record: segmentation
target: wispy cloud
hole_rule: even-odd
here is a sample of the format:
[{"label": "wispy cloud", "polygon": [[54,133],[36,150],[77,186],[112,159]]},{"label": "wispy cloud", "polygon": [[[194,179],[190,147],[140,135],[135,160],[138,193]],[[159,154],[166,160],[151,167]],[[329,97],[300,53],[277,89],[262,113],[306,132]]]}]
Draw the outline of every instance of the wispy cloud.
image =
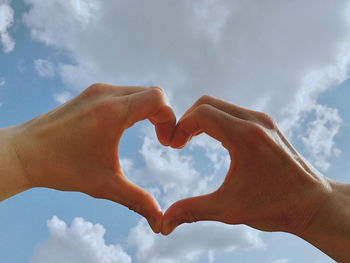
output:
[{"label": "wispy cloud", "polygon": [[339,156],[340,150],[335,147],[334,138],[338,132],[343,122],[338,113],[336,109],[329,108],[325,106],[317,105],[312,110],[315,115],[315,119],[311,121],[308,125],[307,130],[307,135],[302,137],[302,141],[306,149],[315,165],[323,171],[327,171],[330,166],[328,159],[333,156]]},{"label": "wispy cloud", "polygon": [[54,98],[57,103],[62,104],[66,102],[72,98],[73,96],[74,95],[70,92],[68,91],[63,91],[63,92],[55,94],[54,93]]},{"label": "wispy cloud", "polygon": [[[123,160],[122,165],[126,164],[125,170],[127,176],[134,182],[144,187],[149,188],[159,194],[159,200],[164,210],[177,200],[191,196],[209,193],[215,190],[221,183],[229,167],[229,157],[227,151],[220,147],[218,143],[206,136],[195,138],[194,143],[190,144],[187,152],[181,152],[177,150],[161,146],[156,137],[152,126],[145,126],[142,133],[144,137],[143,143],[139,152],[143,160],[144,166],[137,165],[131,160]],[[201,173],[197,168],[196,162],[206,163],[206,172]],[[198,150],[204,151],[204,154],[199,154]],[[215,154],[209,155],[209,152],[215,152]]]},{"label": "wispy cloud", "polygon": [[15,46],[15,42],[8,32],[8,29],[12,26],[14,18],[14,12],[13,10],[7,2],[8,1],[0,1],[0,39],[2,46],[3,51],[6,53],[13,51]]},{"label": "wispy cloud", "polygon": [[47,60],[43,59],[38,59],[34,60],[34,66],[36,71],[40,76],[45,77],[54,77],[55,75],[55,69],[53,63]]},{"label": "wispy cloud", "polygon": [[4,77],[0,77],[0,87],[5,85],[6,83],[6,81]]},{"label": "wispy cloud", "polygon": [[[0,87],[4,86],[6,83],[6,81],[4,77],[0,77]],[[0,101],[0,107],[4,106],[3,105],[3,102]]]}]

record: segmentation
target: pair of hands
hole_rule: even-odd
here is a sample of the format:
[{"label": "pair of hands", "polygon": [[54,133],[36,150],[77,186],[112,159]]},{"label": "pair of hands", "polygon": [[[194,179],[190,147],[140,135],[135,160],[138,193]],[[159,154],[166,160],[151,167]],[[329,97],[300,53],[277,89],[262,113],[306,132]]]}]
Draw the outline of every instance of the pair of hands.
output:
[{"label": "pair of hands", "polygon": [[[25,123],[12,128],[10,138],[11,145],[25,176],[27,187],[46,187],[66,191],[79,191],[96,198],[108,199],[128,207],[146,218],[154,232],[168,234],[182,223],[204,220],[213,220],[231,224],[245,224],[261,230],[300,233],[306,229],[312,218],[328,197],[329,181],[306,164],[280,132],[271,118],[263,113],[248,110],[209,96],[203,96],[185,113],[177,123],[173,110],[166,104],[162,89],[155,87],[124,87],[101,84],[94,84],[72,100],[51,111]],[[123,132],[137,122],[148,118],[154,125],[159,140],[165,147],[182,148],[195,136],[203,132],[216,139],[228,150],[231,158],[230,168],[222,185],[214,192],[203,196],[193,197],[176,202],[163,214],[154,198],[146,191],[129,181],[122,173],[118,158],[118,145]]]}]

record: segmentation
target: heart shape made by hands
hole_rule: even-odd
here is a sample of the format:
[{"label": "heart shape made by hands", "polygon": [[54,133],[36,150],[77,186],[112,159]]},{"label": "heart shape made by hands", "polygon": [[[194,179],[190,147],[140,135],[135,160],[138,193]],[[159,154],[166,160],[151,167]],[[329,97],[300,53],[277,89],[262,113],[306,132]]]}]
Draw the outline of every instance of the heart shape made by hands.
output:
[{"label": "heart shape made by hands", "polygon": [[[20,164],[28,179],[30,187],[45,187],[67,191],[79,191],[94,197],[112,200],[128,207],[146,218],[154,232],[168,234],[179,224],[203,220],[213,220],[231,224],[246,224],[262,230],[272,230],[296,233],[305,227],[319,205],[325,198],[326,180],[307,165],[282,134],[272,119],[264,113],[248,110],[209,96],[203,96],[191,107],[185,113],[177,123],[174,112],[164,99],[164,92],[158,87],[124,87],[101,84],[95,84],[67,103],[28,122],[11,129],[11,140]],[[148,118],[153,123],[159,140],[163,145],[181,149],[195,136],[203,132],[221,142],[230,154],[231,162],[229,170],[222,185],[214,192],[206,195],[188,198],[175,203],[163,214],[154,198],[148,192],[132,183],[123,175],[119,164],[118,149],[119,141],[124,131],[135,123]]]}]

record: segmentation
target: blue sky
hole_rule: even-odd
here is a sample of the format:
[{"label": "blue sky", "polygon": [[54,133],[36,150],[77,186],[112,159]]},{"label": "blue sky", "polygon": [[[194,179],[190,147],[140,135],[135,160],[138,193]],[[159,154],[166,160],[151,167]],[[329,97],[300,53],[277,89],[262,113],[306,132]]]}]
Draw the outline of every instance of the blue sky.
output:
[{"label": "blue sky", "polygon": [[[294,1],[292,5],[286,2],[269,0],[265,6],[258,6],[253,1],[237,4],[241,1],[179,1],[172,5],[166,1],[154,0],[144,3],[116,1],[112,3],[96,0],[0,1],[0,114],[0,128],[21,123],[49,110],[75,95],[94,82],[106,82],[121,85],[158,84],[166,91],[178,117],[202,94],[211,94],[243,106],[264,111],[272,115],[294,145],[313,165],[330,178],[349,183],[350,125],[349,99],[350,93],[348,76],[350,28],[346,12],[349,1],[307,1]],[[117,204],[107,201],[93,199],[83,194],[62,192],[46,189],[33,189],[1,202],[0,207],[0,258],[3,263],[32,262],[45,262],[47,255],[59,262],[61,258],[72,258],[72,262],[87,262],[74,259],[90,253],[92,262],[141,262],[258,262],[275,263],[308,262],[321,263],[334,261],[299,238],[284,233],[264,233],[242,226],[231,226],[215,223],[199,223],[182,226],[167,238],[153,234],[140,216]],[[211,139],[202,135],[188,147],[179,151],[164,148],[156,141],[151,125],[143,121],[130,129],[123,136],[120,147],[120,154],[124,171],[129,178],[155,195],[164,210],[174,201],[188,196],[210,192],[220,185],[227,170],[227,152]],[[94,237],[98,245],[94,246],[83,238],[86,233]],[[112,250],[116,259],[106,259]],[[65,248],[60,247],[60,241],[70,244]],[[3,41],[8,35],[11,40]],[[219,245],[215,238],[220,238]]]}]

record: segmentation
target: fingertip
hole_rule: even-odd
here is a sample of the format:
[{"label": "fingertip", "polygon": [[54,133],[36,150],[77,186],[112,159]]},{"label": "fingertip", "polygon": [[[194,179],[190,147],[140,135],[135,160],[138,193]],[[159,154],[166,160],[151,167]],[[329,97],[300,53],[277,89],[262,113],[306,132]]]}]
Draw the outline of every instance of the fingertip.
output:
[{"label": "fingertip", "polygon": [[191,135],[187,133],[178,126],[176,126],[172,137],[170,142],[170,146],[173,148],[180,149],[184,147],[190,139],[191,137]]},{"label": "fingertip", "polygon": [[157,200],[153,195],[148,194],[149,199],[150,197],[151,205],[151,211],[144,213],[139,213],[142,215],[146,218],[153,232],[157,234],[161,232],[163,216],[163,212],[162,212],[159,204]]},{"label": "fingertip", "polygon": [[156,213],[147,219],[148,223],[149,224],[151,228],[154,233],[158,234],[160,233],[162,229],[162,225],[163,213],[160,211],[157,212],[159,213]]},{"label": "fingertip", "polygon": [[182,210],[181,207],[178,206],[179,202],[180,201],[178,201],[168,208],[166,212],[165,212],[163,216],[161,233],[164,235],[168,235],[172,233],[177,227],[178,226],[186,221],[184,218],[178,218],[184,215],[185,215]]},{"label": "fingertip", "polygon": [[127,207],[131,210],[137,213],[145,218],[148,222],[152,230],[156,233],[160,233],[162,224],[163,213],[162,212],[159,204],[155,197],[142,188],[136,185],[131,182],[125,177],[120,177],[118,180],[117,186],[114,187],[112,191],[111,190],[112,195],[109,199],[117,202]]},{"label": "fingertip", "polygon": [[161,233],[163,234],[161,235],[167,236],[172,233],[175,229],[177,227],[173,227],[169,226],[167,228],[163,228]]},{"label": "fingertip", "polygon": [[166,219],[164,219],[163,222],[161,231],[162,235],[165,235],[166,236],[172,233],[178,225],[174,222],[170,221]]},{"label": "fingertip", "polygon": [[149,118],[152,123],[155,127],[156,132],[158,139],[161,144],[165,146],[169,146],[171,141],[172,136],[176,125],[176,117],[172,108],[166,105],[163,105],[157,113],[153,116]]},{"label": "fingertip", "polygon": [[164,123],[159,123],[155,124],[155,128],[157,136],[158,139],[161,144],[165,146],[170,146],[171,140],[174,130],[176,124],[176,120],[174,120]]}]

